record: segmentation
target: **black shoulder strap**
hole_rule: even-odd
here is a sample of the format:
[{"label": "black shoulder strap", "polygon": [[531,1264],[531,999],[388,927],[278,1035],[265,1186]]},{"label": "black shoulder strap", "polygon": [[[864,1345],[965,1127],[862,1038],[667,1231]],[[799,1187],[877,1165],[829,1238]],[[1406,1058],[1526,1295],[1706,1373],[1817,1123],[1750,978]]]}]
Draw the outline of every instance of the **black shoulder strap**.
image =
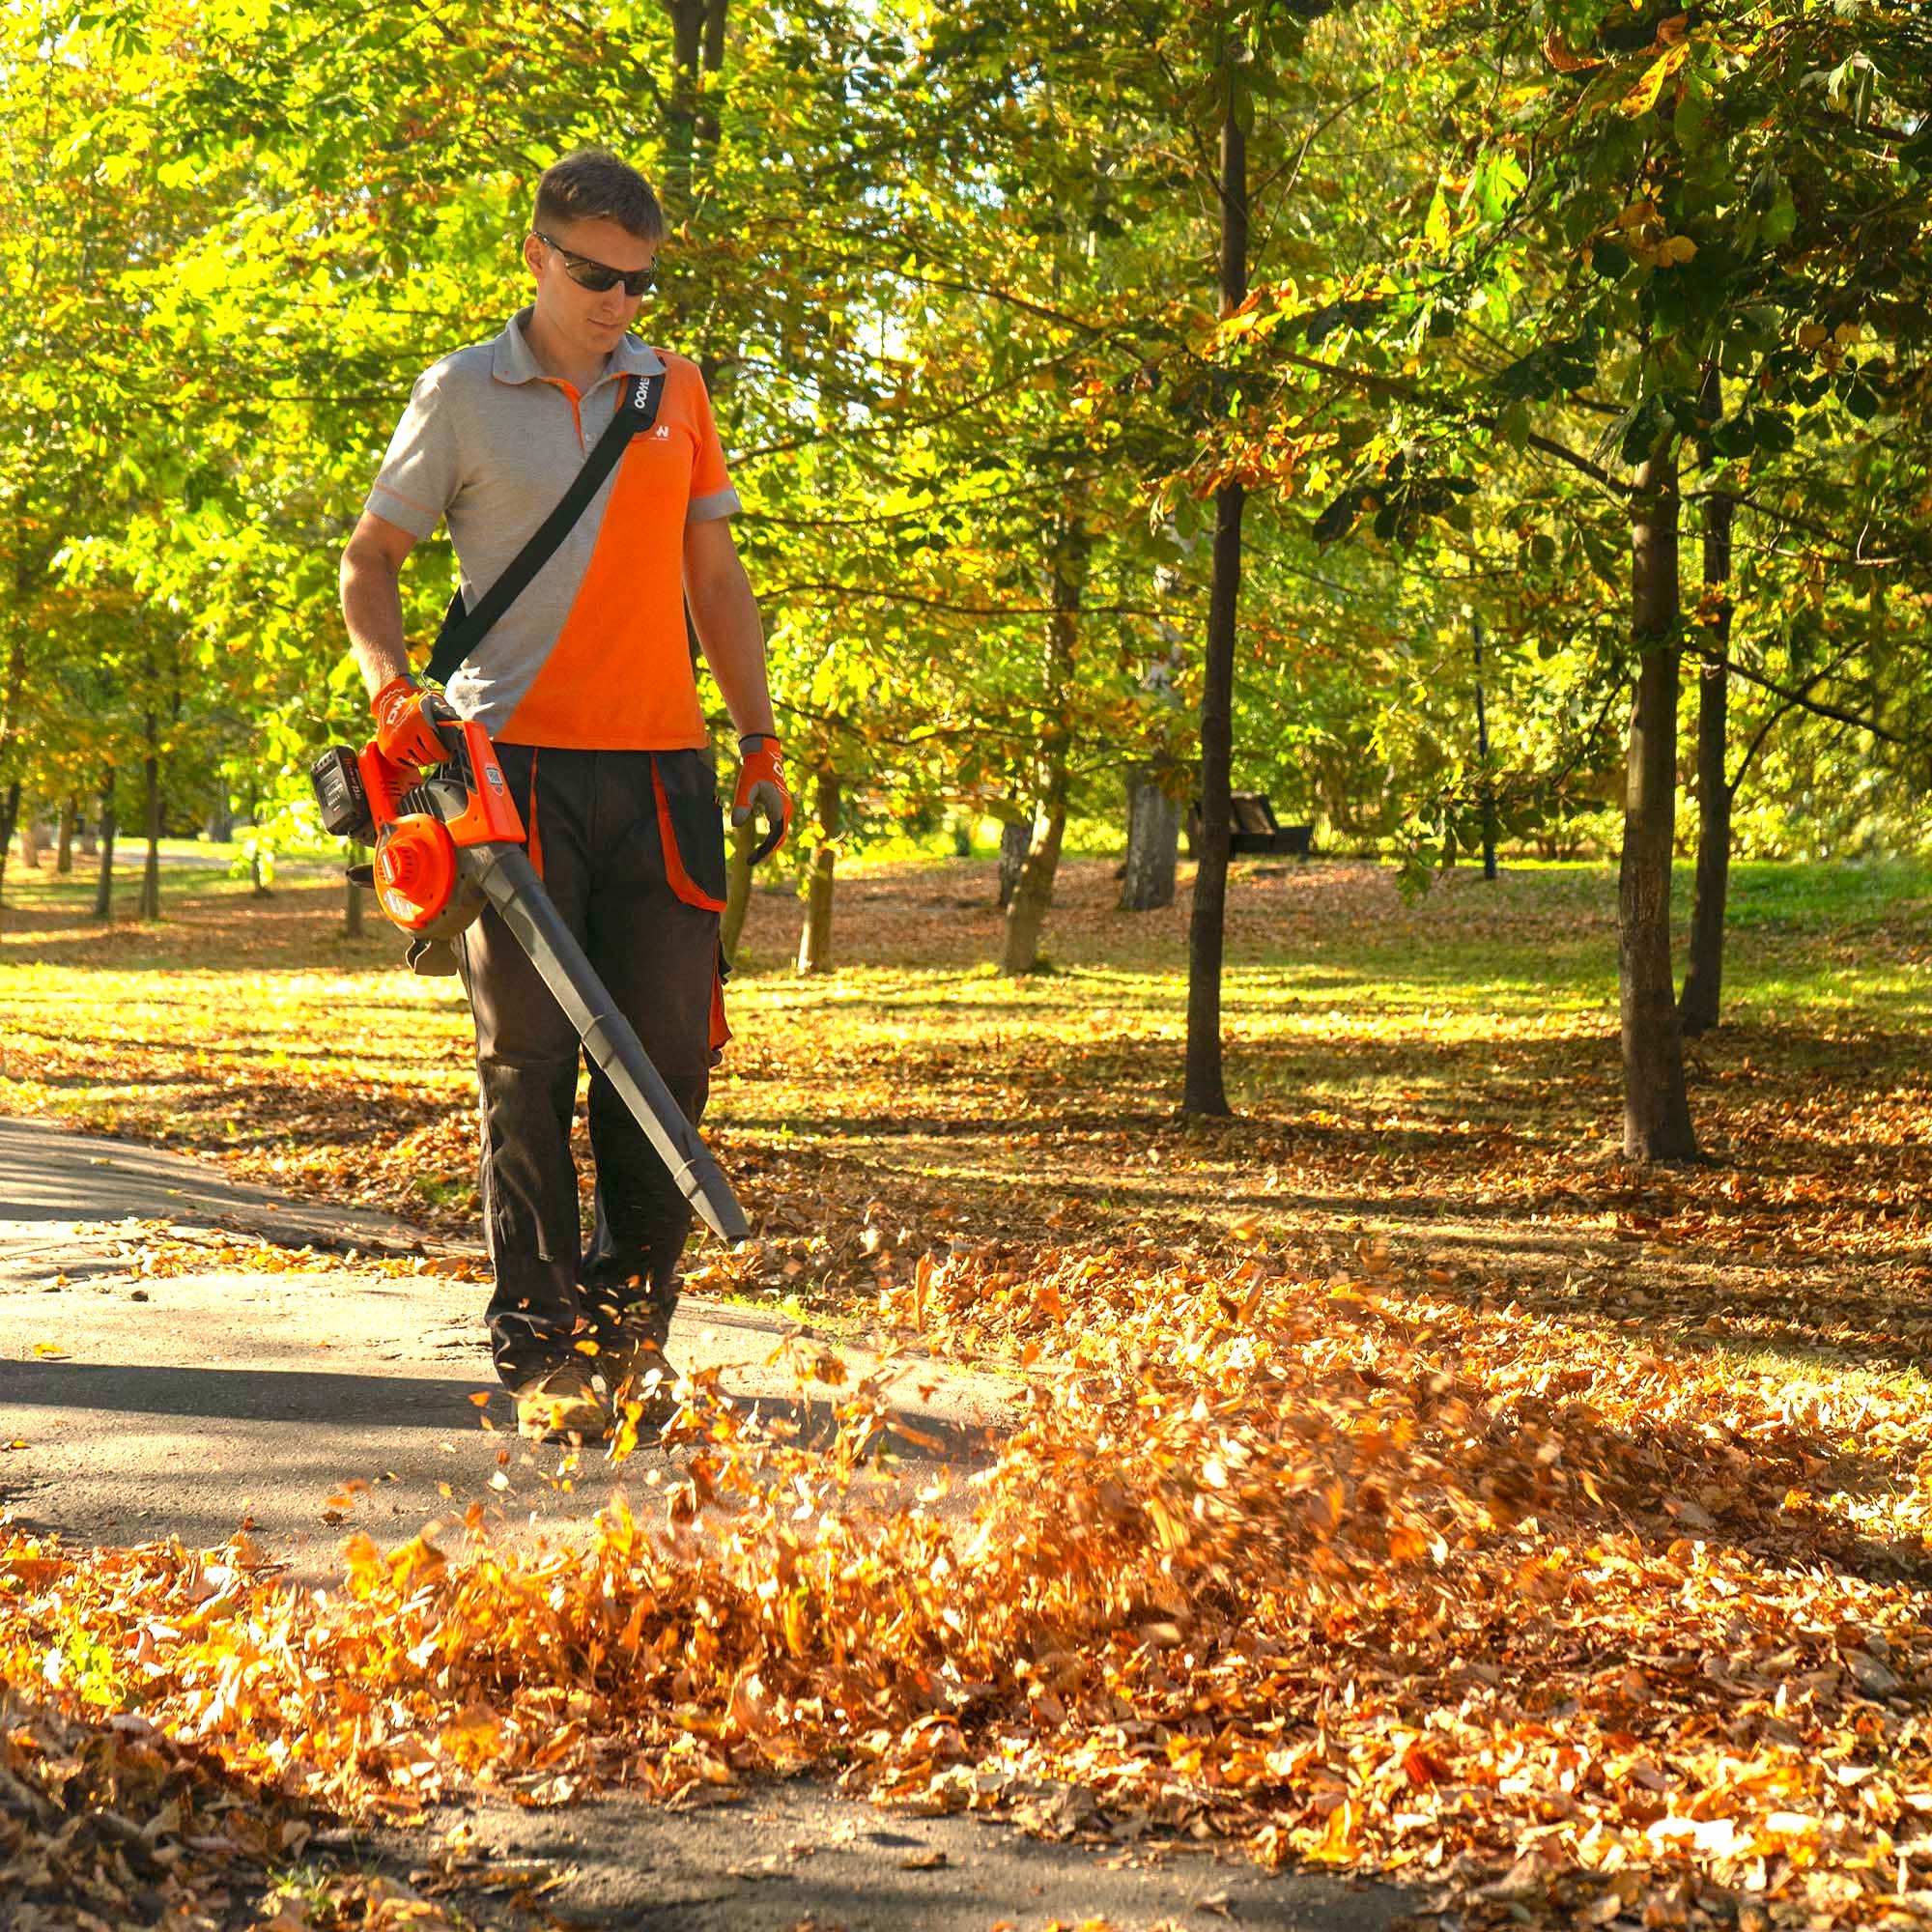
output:
[{"label": "black shoulder strap", "polygon": [[445,685],[479,642],[532,580],[582,515],[633,437],[645,433],[655,424],[666,378],[664,372],[646,378],[631,375],[613,419],[588,456],[573,483],[547,519],[471,611],[466,610],[460,586],[451,600],[427,668],[427,677]]}]

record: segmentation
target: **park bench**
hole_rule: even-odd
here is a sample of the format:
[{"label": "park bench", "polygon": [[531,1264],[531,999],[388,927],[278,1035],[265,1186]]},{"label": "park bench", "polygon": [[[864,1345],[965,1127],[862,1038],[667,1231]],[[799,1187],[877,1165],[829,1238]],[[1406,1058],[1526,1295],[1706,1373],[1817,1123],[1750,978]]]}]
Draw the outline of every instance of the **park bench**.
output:
[{"label": "park bench", "polygon": [[[1258,793],[1233,793],[1231,799],[1231,853],[1235,855],[1268,854],[1308,858],[1312,850],[1313,824],[1279,825],[1267,797]],[[1187,834],[1190,857],[1198,853],[1204,821],[1198,799],[1189,808]]]}]

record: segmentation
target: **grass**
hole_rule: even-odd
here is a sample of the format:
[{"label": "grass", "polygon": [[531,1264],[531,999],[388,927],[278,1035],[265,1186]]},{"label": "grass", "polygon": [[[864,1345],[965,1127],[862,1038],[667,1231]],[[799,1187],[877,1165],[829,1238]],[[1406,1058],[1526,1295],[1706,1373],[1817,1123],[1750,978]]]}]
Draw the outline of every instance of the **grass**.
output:
[{"label": "grass", "polygon": [[[1186,1032],[1185,899],[1155,914],[1121,914],[1109,863],[1068,863],[1046,935],[1058,971],[1015,983],[991,972],[1000,928],[990,861],[852,863],[840,874],[833,975],[804,981],[788,970],[800,909],[782,883],[756,892],[728,1002],[737,1037],[715,1079],[708,1126],[790,1272],[719,1289],[798,1297],[817,1315],[854,1306],[920,1253],[988,1238],[1060,1244],[1141,1228],[1209,1243],[1257,1213],[1298,1265],[1333,1266],[1364,1236],[1395,1237],[1451,1257],[1475,1293],[1560,1301],[1584,1318],[1613,1286],[1648,1283],[1649,1320],[1692,1329],[1729,1308],[1748,1345],[1902,1356],[1886,1315],[1929,1299],[1925,1227],[1932,1094],[1919,1044],[1932,1015],[1932,865],[1737,866],[1723,1028],[1689,1052],[1694,1113],[1717,1166],[1685,1174],[1629,1175],[1619,1166],[1614,874],[1600,865],[1515,865],[1493,885],[1463,867],[1410,906],[1381,867],[1241,861],[1231,889],[1223,1008],[1233,1122],[1182,1127],[1176,1115]],[[217,1153],[281,1185],[374,1203],[458,1236],[475,1236],[469,1013],[455,981],[411,979],[383,922],[348,940],[331,872],[286,870],[269,899],[207,866],[168,865],[161,923],[93,923],[84,883],[13,869],[0,951],[0,1106]],[[1662,1241],[1616,1241],[1617,1216],[1663,1225]]]}]

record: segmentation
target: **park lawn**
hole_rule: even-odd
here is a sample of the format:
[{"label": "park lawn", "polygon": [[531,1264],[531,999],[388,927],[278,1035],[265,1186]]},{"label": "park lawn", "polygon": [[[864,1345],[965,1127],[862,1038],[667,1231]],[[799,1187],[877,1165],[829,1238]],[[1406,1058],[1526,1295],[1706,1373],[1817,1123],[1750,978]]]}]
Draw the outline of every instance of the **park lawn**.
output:
[{"label": "park lawn", "polygon": [[[1376,867],[1241,865],[1229,909],[1229,1122],[1179,1122],[1186,909],[1121,915],[1105,861],[1067,867],[1047,938],[1054,969],[1020,984],[995,980],[991,867],[970,862],[851,867],[840,882],[836,975],[794,979],[795,900],[756,895],[707,1127],[763,1238],[736,1254],[694,1247],[691,1285],[876,1323],[905,1344],[1025,1372],[1032,1411],[974,1491],[972,1525],[921,1506],[867,1516],[840,1462],[746,1438],[730,1413],[695,1403],[670,1521],[728,1502],[715,1547],[647,1537],[622,1515],[537,1615],[517,1565],[484,1560],[427,1589],[442,1559],[352,1553],[353,1588],[331,1606],[242,1589],[216,1627],[195,1620],[193,1558],[67,1559],[16,1626],[94,1632],[112,1650],[181,1596],[147,1708],[202,1727],[235,1696],[235,1630],[246,1622],[252,1726],[222,1735],[238,1770],[300,1776],[334,1804],[414,1802],[474,1767],[578,1784],[615,1773],[669,1794],[757,1770],[828,1762],[904,1803],[986,1804],[1068,1779],[1125,1827],[1229,1833],[1265,1861],[1314,1860],[1446,1885],[1463,1923],[1904,1924],[1932,1905],[1932,1580],[1927,1338],[1932,1335],[1932,867],[1737,868],[1726,1027],[1691,1049],[1692,1102],[1713,1164],[1642,1174],[1619,1159],[1613,878],[1601,866],[1460,870],[1412,906]],[[392,1208],[447,1236],[474,1234],[466,1015],[451,984],[401,976],[392,936],[340,937],[339,888],[298,878],[269,898],[181,870],[161,928],[94,928],[72,890],[19,880],[0,941],[0,1106],[215,1153],[263,1180]],[[425,1760],[366,1751],[340,1687],[378,1677],[395,1691],[390,1727],[456,1740]],[[863,1390],[847,1406],[855,1455],[871,1415]]]},{"label": "park lawn", "polygon": [[[1185,903],[1147,916],[1118,913],[1108,864],[1068,866],[1047,937],[1052,970],[1017,984],[990,973],[999,922],[984,862],[852,866],[839,888],[834,976],[802,981],[788,971],[799,907],[782,888],[756,893],[728,1003],[737,1035],[716,1078],[707,1125],[770,1244],[755,1260],[693,1253],[701,1282],[849,1313],[930,1253],[999,1239],[1044,1254],[1130,1232],[1215,1246],[1248,1219],[1281,1262],[1312,1270],[1345,1262],[1362,1240],[1389,1239],[1455,1265],[1483,1293],[1561,1305],[1582,1321],[1621,1320],[1613,1279],[1662,1332],[1705,1333],[1721,1321],[1750,1346],[1836,1347],[1867,1364],[1914,1369],[1927,1337],[1928,1020],[1932,1020],[1932,868],[1920,863],[1736,867],[1725,1027],[1690,1050],[1693,1107],[1717,1166],[1635,1176],[1620,1164],[1613,878],[1602,866],[1515,867],[1492,886],[1463,867],[1411,906],[1373,866],[1244,863],[1235,872],[1225,1006],[1232,1122],[1183,1127],[1176,1118],[1185,1035]],[[349,941],[328,873],[309,867],[263,901],[214,867],[170,869],[163,924],[93,923],[85,882],[15,873],[0,947],[0,1105],[222,1155],[262,1180],[389,1208],[456,1237],[476,1234],[468,1013],[455,981],[412,980],[381,921]]]}]

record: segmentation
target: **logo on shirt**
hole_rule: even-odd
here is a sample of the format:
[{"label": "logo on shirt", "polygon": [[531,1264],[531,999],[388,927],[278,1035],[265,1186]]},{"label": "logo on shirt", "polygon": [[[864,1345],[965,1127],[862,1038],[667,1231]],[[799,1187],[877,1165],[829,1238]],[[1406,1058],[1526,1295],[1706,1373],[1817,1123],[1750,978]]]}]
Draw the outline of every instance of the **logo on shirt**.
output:
[{"label": "logo on shirt", "polygon": [[654,440],[668,440],[670,435],[670,429],[668,424],[660,424],[652,430],[651,435]]}]

